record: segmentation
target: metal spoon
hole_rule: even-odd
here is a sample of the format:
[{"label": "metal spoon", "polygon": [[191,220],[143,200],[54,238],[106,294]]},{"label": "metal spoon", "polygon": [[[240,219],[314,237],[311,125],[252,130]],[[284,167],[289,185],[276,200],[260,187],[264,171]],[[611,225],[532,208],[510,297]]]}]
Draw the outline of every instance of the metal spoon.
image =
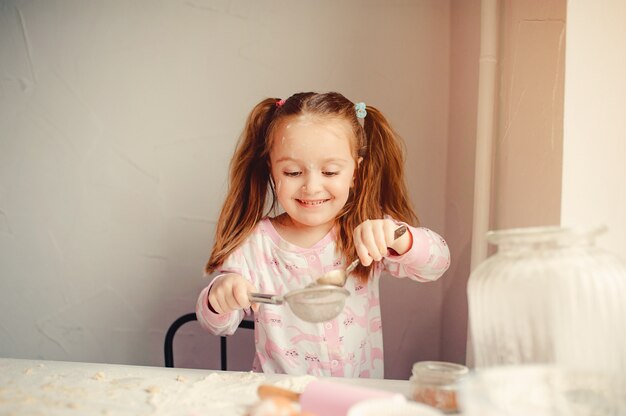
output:
[{"label": "metal spoon", "polygon": [[[339,269],[328,272],[318,278],[311,284],[306,287],[313,287],[317,285],[334,285],[340,287],[344,286],[348,276],[358,265],[360,261],[358,258],[350,264],[344,271]],[[401,237],[407,230],[407,225],[403,225],[394,230],[394,241]]]}]

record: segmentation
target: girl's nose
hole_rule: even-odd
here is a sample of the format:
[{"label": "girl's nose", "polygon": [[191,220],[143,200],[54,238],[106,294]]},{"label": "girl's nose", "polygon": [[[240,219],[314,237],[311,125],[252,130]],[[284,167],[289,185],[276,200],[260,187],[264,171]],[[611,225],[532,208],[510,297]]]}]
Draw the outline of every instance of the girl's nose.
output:
[{"label": "girl's nose", "polygon": [[321,190],[321,181],[318,175],[313,174],[310,174],[306,175],[305,181],[302,187],[302,189],[305,193],[309,194],[313,194]]}]

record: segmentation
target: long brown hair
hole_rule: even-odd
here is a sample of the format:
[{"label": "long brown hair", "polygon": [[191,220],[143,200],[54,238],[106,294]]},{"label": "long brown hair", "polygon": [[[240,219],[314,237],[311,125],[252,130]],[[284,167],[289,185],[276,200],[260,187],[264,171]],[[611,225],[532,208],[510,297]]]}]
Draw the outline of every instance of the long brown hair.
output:
[{"label": "long brown hair", "polygon": [[[352,232],[359,224],[367,219],[378,219],[388,215],[393,218],[417,226],[418,220],[409,201],[404,175],[404,159],[403,144],[380,111],[370,105],[366,107],[367,114],[361,126],[355,112],[355,104],[337,92],[322,93],[307,92],[295,94],[279,105],[276,98],[265,99],[255,106],[249,116],[230,165],[230,177],[228,193],[217,224],[215,241],[205,272],[210,273],[217,269],[234,250],[241,245],[261,219],[277,208],[276,196],[270,176],[269,155],[273,140],[273,133],[281,121],[287,117],[305,114],[345,120],[352,126],[353,133],[352,148],[355,161],[360,157],[364,159],[356,168],[354,184],[347,201],[336,220],[338,228],[337,251],[350,261],[357,259]],[[371,267],[359,266],[354,273],[361,279],[367,279]]]}]

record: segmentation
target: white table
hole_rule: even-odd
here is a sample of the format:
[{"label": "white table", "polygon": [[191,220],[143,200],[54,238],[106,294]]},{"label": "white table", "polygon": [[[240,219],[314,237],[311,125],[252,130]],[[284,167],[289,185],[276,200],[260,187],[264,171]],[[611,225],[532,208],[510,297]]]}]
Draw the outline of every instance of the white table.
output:
[{"label": "white table", "polygon": [[[0,415],[67,415],[216,415],[225,416],[244,415],[247,409],[258,400],[257,388],[261,383],[272,384],[298,391],[315,377],[309,376],[266,375],[248,372],[236,372],[123,365],[0,358]],[[410,397],[410,382],[400,380],[350,379],[332,378],[333,381],[397,392]]]}]

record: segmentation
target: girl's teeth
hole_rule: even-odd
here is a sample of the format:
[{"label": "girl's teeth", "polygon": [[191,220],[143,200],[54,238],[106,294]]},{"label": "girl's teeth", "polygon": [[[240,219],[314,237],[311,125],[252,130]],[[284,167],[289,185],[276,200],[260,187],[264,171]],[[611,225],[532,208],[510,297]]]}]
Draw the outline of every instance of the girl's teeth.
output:
[{"label": "girl's teeth", "polygon": [[323,201],[301,201],[303,204],[308,205],[319,205],[323,203],[325,201],[321,200]]}]

